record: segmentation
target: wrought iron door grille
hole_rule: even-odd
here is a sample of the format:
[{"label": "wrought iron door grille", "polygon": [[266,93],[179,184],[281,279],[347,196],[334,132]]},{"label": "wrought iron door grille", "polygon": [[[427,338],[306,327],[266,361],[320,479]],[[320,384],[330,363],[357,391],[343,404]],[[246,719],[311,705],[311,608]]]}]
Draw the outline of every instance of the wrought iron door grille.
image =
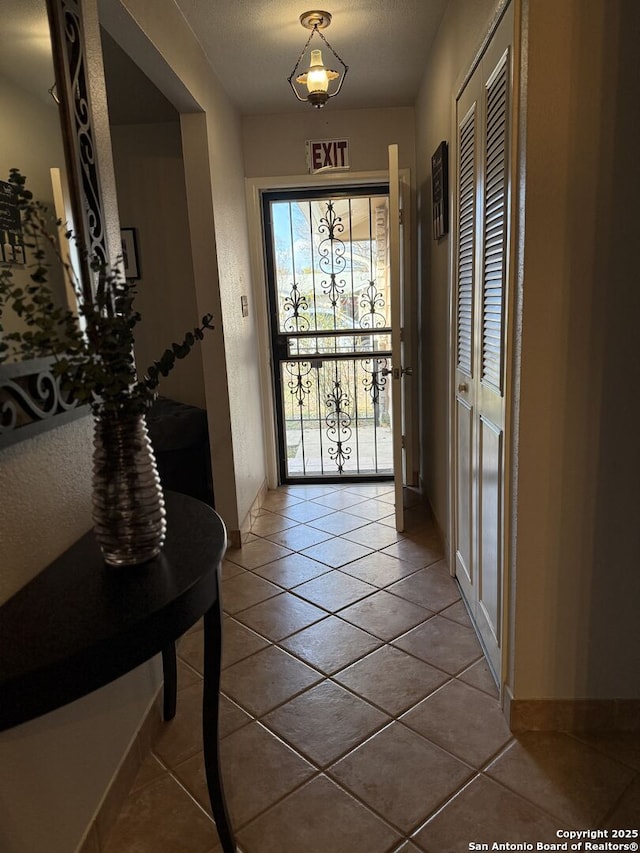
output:
[{"label": "wrought iron door grille", "polygon": [[391,357],[390,301],[388,271],[388,199],[385,187],[344,197],[270,197],[265,206],[272,331],[282,479],[393,476],[390,384],[386,379]]}]

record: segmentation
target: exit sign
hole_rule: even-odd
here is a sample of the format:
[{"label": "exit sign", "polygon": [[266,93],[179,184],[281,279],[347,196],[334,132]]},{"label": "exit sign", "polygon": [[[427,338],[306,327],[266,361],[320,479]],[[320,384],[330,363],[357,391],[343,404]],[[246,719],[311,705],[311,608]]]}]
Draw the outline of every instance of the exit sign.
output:
[{"label": "exit sign", "polygon": [[307,149],[307,159],[310,173],[313,174],[321,171],[341,169],[342,170],[350,168],[349,156],[349,140],[345,138],[344,139],[307,141],[306,145]]}]

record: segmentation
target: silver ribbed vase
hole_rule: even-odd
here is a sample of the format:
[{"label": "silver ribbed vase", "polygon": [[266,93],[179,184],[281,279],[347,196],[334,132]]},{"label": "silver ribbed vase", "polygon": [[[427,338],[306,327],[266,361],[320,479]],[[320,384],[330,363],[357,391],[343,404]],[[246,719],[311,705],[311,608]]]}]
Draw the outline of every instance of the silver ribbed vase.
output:
[{"label": "silver ribbed vase", "polygon": [[93,466],[93,517],[96,538],[107,564],[115,566],[139,564],[155,557],[160,551],[165,539],[166,526],[164,500],[152,447],[148,436],[145,416],[106,415],[95,419]]}]

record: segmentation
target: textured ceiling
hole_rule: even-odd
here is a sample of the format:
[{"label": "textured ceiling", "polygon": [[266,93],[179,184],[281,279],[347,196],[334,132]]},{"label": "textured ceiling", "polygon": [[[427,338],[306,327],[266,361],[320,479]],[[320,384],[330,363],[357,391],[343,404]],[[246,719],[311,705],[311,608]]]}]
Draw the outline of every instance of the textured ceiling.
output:
[{"label": "textured ceiling", "polygon": [[[243,114],[279,113],[312,108],[296,101],[287,80],[309,35],[299,22],[301,13],[318,7],[294,0],[175,0],[201,44],[230,97]],[[333,22],[323,33],[335,51],[350,68],[340,95],[324,109],[339,109],[413,105],[428,54],[447,0],[336,0],[320,7],[331,13]]]},{"label": "textured ceiling", "polygon": [[[232,101],[243,114],[281,113],[313,108],[296,101],[287,80],[310,33],[299,24],[300,15],[314,6],[295,0],[174,0],[198,39]],[[323,34],[350,69],[339,97],[326,105],[326,110],[413,105],[434,36],[448,0],[336,0],[323,6],[334,18]],[[44,0],[2,0],[3,22],[0,32],[0,72],[50,102],[47,90],[54,81]],[[131,120],[126,110],[131,91],[131,65],[116,45],[108,44],[105,59],[112,82],[123,110],[121,121]],[[150,121],[167,110],[158,93],[144,94],[146,81],[140,78],[140,95],[128,106],[141,121],[146,107]]]}]

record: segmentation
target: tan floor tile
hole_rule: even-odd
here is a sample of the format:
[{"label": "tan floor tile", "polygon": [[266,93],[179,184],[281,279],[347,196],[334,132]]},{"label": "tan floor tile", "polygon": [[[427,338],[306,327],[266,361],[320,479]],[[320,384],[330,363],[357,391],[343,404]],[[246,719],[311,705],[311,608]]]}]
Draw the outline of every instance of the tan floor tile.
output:
[{"label": "tan floor tile", "polygon": [[231,549],[227,552],[227,559],[240,566],[247,569],[254,569],[265,564],[281,558],[290,553],[289,549],[283,547],[265,539],[260,538],[243,545],[241,548]]},{"label": "tan floor tile", "polygon": [[324,574],[301,585],[296,587],[295,594],[326,610],[334,612],[358,601],[377,591],[377,588],[341,571],[335,570]]},{"label": "tan floor tile", "polygon": [[[231,822],[235,833],[242,826],[309,779],[317,772],[307,761],[258,723],[254,722],[221,741],[221,762],[226,799]],[[206,780],[203,754],[200,754],[175,768],[174,773],[209,814],[210,804]]]},{"label": "tan floor tile", "polygon": [[383,588],[417,571],[415,567],[408,563],[397,558],[375,552],[344,566],[341,570],[377,587]]},{"label": "tan floor tile", "polygon": [[521,736],[492,763],[485,773],[553,815],[569,827],[596,827],[612,808],[634,776],[634,771],[571,737],[560,733],[531,733]]},{"label": "tan floor tile", "polygon": [[265,810],[313,776],[317,771],[308,762],[259,723],[253,723],[223,741],[221,745],[221,757],[230,811],[234,825],[241,826]]},{"label": "tan floor tile", "polygon": [[153,747],[153,752],[166,764],[170,767],[190,757],[202,749],[202,681],[178,692],[176,714],[173,720],[163,723],[162,729]]},{"label": "tan floor tile", "polygon": [[223,738],[231,734],[252,721],[252,717],[227,697],[221,694],[220,697],[219,720],[219,737]]},{"label": "tan floor tile", "polygon": [[177,661],[177,682],[178,690],[181,690],[200,681],[202,677],[200,673],[195,671],[192,667],[184,662],[178,656]]},{"label": "tan floor tile", "polygon": [[395,530],[396,528],[396,522],[395,513],[392,506],[388,506],[389,510],[391,510],[390,514],[380,518],[376,519],[377,522],[383,525],[389,526]]},{"label": "tan floor tile", "polygon": [[574,737],[603,752],[624,764],[640,772],[640,732],[621,732],[575,732]]},{"label": "tan floor tile", "polygon": [[321,679],[320,674],[292,656],[273,646],[271,646],[224,670],[222,676],[222,691],[255,716],[260,716]]},{"label": "tan floor tile", "polygon": [[284,507],[279,512],[287,517],[303,523],[308,523],[335,512],[332,508],[327,506],[322,506],[316,503],[306,502],[297,505]]},{"label": "tan floor tile", "polygon": [[251,532],[260,537],[264,537],[270,534],[285,530],[292,527],[296,524],[295,520],[283,516],[269,511],[263,511],[255,520],[251,527]]},{"label": "tan floor tile", "polygon": [[393,723],[330,768],[330,775],[392,824],[406,833],[412,831],[473,774],[471,769],[398,723]]},{"label": "tan floor tile", "polygon": [[131,792],[136,791],[157,780],[168,772],[164,766],[160,762],[153,754],[148,754],[140,766],[139,770],[131,787]]},{"label": "tan floor tile", "polygon": [[360,495],[370,499],[390,495],[393,502],[394,498],[394,486],[392,481],[383,481],[385,482],[365,483],[356,483],[345,486],[345,491]]},{"label": "tan floor tile", "polygon": [[453,604],[441,611],[440,615],[466,627],[471,627],[472,625],[468,612],[462,600],[460,599]]},{"label": "tan floor tile", "polygon": [[437,533],[438,528],[429,508],[422,505],[405,507],[404,514],[404,524],[405,532],[411,535],[419,532],[436,531]]},{"label": "tan floor tile", "polygon": [[326,612],[288,592],[282,594],[269,599],[237,614],[237,618],[255,631],[274,642],[278,641],[327,617]]},{"label": "tan floor tile", "polygon": [[389,717],[333,682],[325,681],[264,716],[263,722],[281,736],[297,750],[319,766],[326,766],[359,743],[368,735],[389,721]]},{"label": "tan floor tile", "polygon": [[435,616],[427,622],[417,627],[393,642],[400,648],[451,674],[456,674],[481,657],[481,649],[474,630],[457,624],[438,616]]},{"label": "tan floor tile", "polygon": [[221,579],[226,580],[237,575],[247,571],[240,566],[226,559],[224,559],[221,568]]},{"label": "tan floor tile", "polygon": [[323,541],[331,537],[331,534],[310,526],[297,524],[295,527],[284,530],[278,533],[270,534],[267,538],[271,541],[286,547],[294,551],[299,551]]},{"label": "tan floor tile", "polygon": [[223,645],[222,664],[223,668],[230,666],[268,646],[268,641],[234,618],[225,615],[223,622]]},{"label": "tan floor tile", "polygon": [[224,613],[233,614],[270,597],[281,593],[281,589],[260,577],[256,577],[251,571],[222,582],[221,594]]},{"label": "tan floor tile", "polygon": [[217,835],[213,822],[174,779],[167,775],[158,781],[132,794],[125,803],[118,820],[109,835],[103,853],[157,853],[164,850],[173,853],[204,853],[216,845]]},{"label": "tan floor tile", "polygon": [[303,502],[304,498],[302,496],[298,497],[282,489],[268,491],[262,504],[262,509],[278,513],[281,508]]},{"label": "tan floor tile", "polygon": [[365,502],[365,497],[346,490],[340,490],[340,491],[314,498],[313,502],[325,507],[329,507],[334,510],[344,510],[356,505]]},{"label": "tan floor tile", "polygon": [[448,676],[425,663],[391,646],[384,646],[335,675],[334,679],[394,717],[410,708],[439,687],[447,680]]},{"label": "tan floor tile", "polygon": [[[223,764],[232,819],[241,829],[240,853],[458,853],[474,841],[554,840],[557,827],[636,827],[640,810],[640,746],[637,734],[604,732],[575,734],[533,733],[520,737],[514,747],[498,706],[497,689],[444,560],[440,533],[430,513],[411,492],[415,506],[405,509],[405,532],[396,534],[391,483],[287,486],[269,493],[243,548],[230,550],[222,568],[225,614],[224,621],[224,690],[220,706]],[[178,845],[161,829],[167,807],[158,821],[153,814],[156,786],[180,789],[170,773],[178,772],[182,783],[208,808],[201,749],[202,623],[200,619],[178,644],[179,697],[176,720],[163,726],[153,754],[144,762],[133,787],[144,794],[141,814],[129,802],[120,816],[130,826],[106,853],[181,852],[220,853],[215,828],[204,841],[187,826]],[[366,555],[334,568],[317,556],[364,545]],[[302,629],[281,610],[284,601],[297,602],[289,611],[312,610],[320,620]],[[463,773],[462,781],[445,770],[428,768],[435,755]],[[341,609],[338,616],[325,614],[364,589],[368,596]],[[317,766],[339,775],[348,791],[316,772]],[[198,806],[182,791],[187,803],[183,816]],[[473,771],[488,761],[491,766],[479,777]],[[298,552],[316,548],[316,558]],[[145,820],[153,824],[150,842]]]},{"label": "tan floor tile", "polygon": [[633,830],[640,827],[640,776],[637,776],[634,781],[624,793],[603,825],[605,827],[611,829],[629,829]]},{"label": "tan floor tile", "polygon": [[491,758],[510,740],[512,736],[498,702],[486,694],[458,681],[454,680],[447,683],[402,717],[403,723],[466,762],[478,768]]},{"label": "tan floor tile", "polygon": [[365,519],[356,516],[345,512],[334,512],[334,513],[312,521],[310,526],[318,529],[319,531],[334,535],[341,535],[364,526],[368,523]]},{"label": "tan floor tile", "polygon": [[441,560],[443,556],[442,550],[423,543],[419,541],[414,541],[408,538],[404,538],[389,546],[381,552],[405,560],[418,568],[427,567]]},{"label": "tan floor tile", "polygon": [[333,568],[339,568],[352,561],[360,558],[371,552],[371,549],[353,542],[337,537],[304,550],[304,555],[323,563]]},{"label": "tan floor tile", "polygon": [[373,499],[363,503],[359,503],[349,508],[349,512],[357,516],[370,521],[379,521],[393,513],[393,505],[383,500]]},{"label": "tan floor tile", "polygon": [[460,599],[460,595],[457,585],[451,576],[446,572],[439,571],[434,568],[426,568],[418,571],[388,587],[387,591],[427,608],[435,612],[442,610]]},{"label": "tan floor tile", "polygon": [[462,850],[469,850],[472,842],[491,844],[497,842],[525,843],[552,842],[558,843],[557,833],[558,822],[530,803],[483,776],[477,776],[423,827],[413,836],[422,849],[439,853],[458,853]]},{"label": "tan floor tile", "polygon": [[358,528],[344,534],[344,538],[354,541],[372,548],[379,549],[389,546],[401,538],[401,534],[385,525],[375,522]]},{"label": "tan floor tile", "polygon": [[497,699],[499,694],[496,682],[484,657],[483,657],[458,675],[457,679],[478,689]]},{"label": "tan floor tile", "polygon": [[340,616],[349,622],[384,640],[389,641],[434,615],[430,611],[383,591],[379,591],[373,595],[341,611]]},{"label": "tan floor tile", "polygon": [[204,631],[197,631],[185,635],[180,641],[177,650],[178,659],[183,661],[195,670],[202,676],[204,669]]},{"label": "tan floor tile", "polygon": [[293,553],[288,556],[256,569],[256,574],[286,589],[290,589],[304,582],[329,571],[329,566],[298,553]]},{"label": "tan floor tile", "polygon": [[334,616],[330,616],[320,622],[283,640],[281,645],[319,670],[329,675],[339,670],[381,645],[380,640]]},{"label": "tan floor tile", "polygon": [[320,776],[293,793],[239,832],[239,840],[246,853],[385,853],[401,840],[394,831],[362,805],[324,776]]},{"label": "tan floor tile", "polygon": [[293,483],[282,487],[277,491],[284,491],[288,494],[298,498],[302,497],[305,500],[312,500],[317,497],[330,494],[343,488],[343,484],[315,484],[301,483],[299,484]]}]

